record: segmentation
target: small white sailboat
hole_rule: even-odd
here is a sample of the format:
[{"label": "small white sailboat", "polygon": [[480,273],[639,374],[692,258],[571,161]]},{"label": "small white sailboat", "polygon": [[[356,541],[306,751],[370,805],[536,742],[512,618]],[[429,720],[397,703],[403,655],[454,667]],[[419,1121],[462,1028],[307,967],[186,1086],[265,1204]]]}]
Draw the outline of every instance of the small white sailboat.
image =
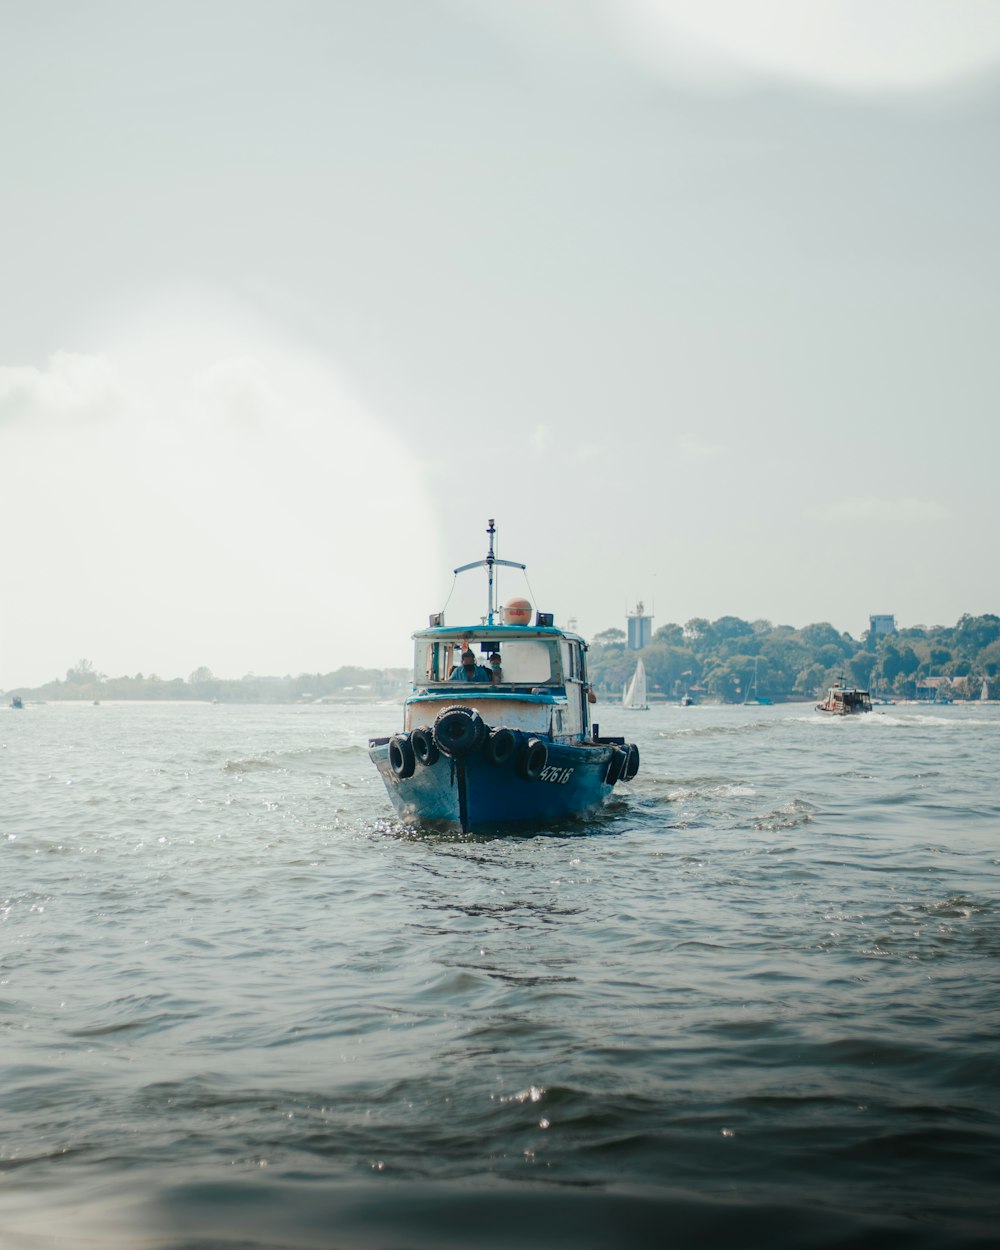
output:
[{"label": "small white sailboat", "polygon": [[770,705],[771,701],[768,697],[759,696],[757,683],[759,658],[755,656],[753,675],[748,683],[745,695],[743,701],[744,705],[751,704],[766,705]]},{"label": "small white sailboat", "polygon": [[626,686],[623,693],[623,707],[632,710],[648,710],[646,683],[646,676],[643,661],[639,659],[632,677]]},{"label": "small white sailboat", "polygon": [[990,697],[988,680],[984,678],[979,697],[981,701],[988,701]]}]

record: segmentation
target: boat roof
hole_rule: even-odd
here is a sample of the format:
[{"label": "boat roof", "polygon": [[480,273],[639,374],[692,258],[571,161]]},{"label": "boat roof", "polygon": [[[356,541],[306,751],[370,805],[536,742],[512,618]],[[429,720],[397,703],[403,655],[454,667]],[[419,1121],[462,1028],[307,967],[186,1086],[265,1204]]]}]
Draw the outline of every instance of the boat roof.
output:
[{"label": "boat roof", "polygon": [[553,626],[495,624],[491,625],[478,624],[459,626],[433,626],[414,632],[413,639],[418,640],[460,641],[467,638],[472,641],[481,640],[499,641],[523,639],[546,639],[553,640],[564,639],[585,645],[584,640],[579,635],[565,631]]}]

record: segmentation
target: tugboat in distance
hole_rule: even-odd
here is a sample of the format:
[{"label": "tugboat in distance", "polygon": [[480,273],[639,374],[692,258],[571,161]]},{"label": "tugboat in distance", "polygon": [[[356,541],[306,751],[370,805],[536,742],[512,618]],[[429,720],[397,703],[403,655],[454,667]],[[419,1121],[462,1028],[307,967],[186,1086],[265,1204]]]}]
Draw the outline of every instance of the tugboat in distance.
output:
[{"label": "tugboat in distance", "polygon": [[602,737],[590,720],[590,704],[596,700],[586,677],[586,644],[580,636],[555,627],[551,613],[537,612],[533,624],[531,604],[523,598],[510,599],[502,609],[494,606],[494,569],[498,565],[524,570],[524,565],[494,555],[495,523],[489,519],[487,557],[453,570],[457,574],[484,567],[488,577],[487,614],[479,625],[446,626],[441,612],[431,616],[429,628],[416,632],[413,690],[405,702],[401,733],[369,740],[369,753],[400,819],[427,827],[478,833],[508,828],[535,831],[597,811],[619,781],[630,781],[639,770],[639,748],[620,737]]},{"label": "tugboat in distance", "polygon": [[825,700],[816,705],[816,710],[836,715],[853,715],[872,711],[872,704],[869,692],[855,687],[848,687],[841,676],[829,690]]}]

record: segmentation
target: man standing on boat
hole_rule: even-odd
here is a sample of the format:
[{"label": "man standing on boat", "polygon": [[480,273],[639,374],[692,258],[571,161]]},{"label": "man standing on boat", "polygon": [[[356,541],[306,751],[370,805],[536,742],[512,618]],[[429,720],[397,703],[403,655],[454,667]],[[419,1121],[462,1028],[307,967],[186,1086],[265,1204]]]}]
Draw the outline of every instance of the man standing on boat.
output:
[{"label": "man standing on boat", "polygon": [[465,649],[461,655],[461,665],[454,668],[450,674],[449,681],[492,684],[493,676],[489,669],[476,664],[474,653],[469,649]]}]

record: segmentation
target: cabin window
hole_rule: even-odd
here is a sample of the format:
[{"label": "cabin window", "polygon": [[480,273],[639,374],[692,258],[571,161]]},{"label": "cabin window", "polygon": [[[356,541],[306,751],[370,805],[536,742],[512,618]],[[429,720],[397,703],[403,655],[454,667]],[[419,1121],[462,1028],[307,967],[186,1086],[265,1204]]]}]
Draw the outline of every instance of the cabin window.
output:
[{"label": "cabin window", "polygon": [[564,641],[561,646],[563,669],[567,681],[577,681],[582,679],[579,647]]},{"label": "cabin window", "polygon": [[[478,665],[495,670],[489,661],[493,653],[500,656],[499,685],[530,686],[550,684],[558,680],[561,669],[565,668],[565,655],[561,666],[556,648],[548,640],[503,638],[495,640],[479,636],[472,639],[471,646]],[[417,685],[449,681],[453,670],[460,665],[463,641],[418,640],[415,647],[414,678]],[[580,661],[575,657],[577,669]]]},{"label": "cabin window", "polygon": [[527,639],[520,641],[505,641],[500,652],[501,658],[501,684],[534,685],[547,683],[553,680],[552,651],[549,642]]},{"label": "cabin window", "polygon": [[435,664],[437,647],[432,643],[418,641],[415,647],[414,670],[414,678],[415,684],[419,685],[437,680]]},{"label": "cabin window", "polygon": [[[462,648],[461,643],[425,641],[420,639],[415,646],[414,677],[416,685],[447,681],[453,669],[459,665]],[[477,663],[485,663],[485,656],[481,660],[476,647]]]}]

